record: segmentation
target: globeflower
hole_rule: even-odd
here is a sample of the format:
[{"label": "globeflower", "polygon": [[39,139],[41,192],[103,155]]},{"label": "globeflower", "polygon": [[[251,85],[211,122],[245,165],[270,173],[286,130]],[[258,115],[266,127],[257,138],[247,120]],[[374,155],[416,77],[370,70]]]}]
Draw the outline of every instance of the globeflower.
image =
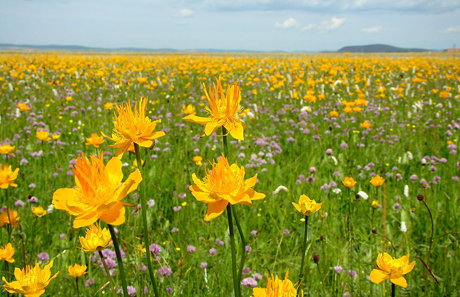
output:
[{"label": "globeflower", "polygon": [[346,177],[342,182],[345,187],[350,188],[354,186],[357,182],[351,177]]},{"label": "globeflower", "polygon": [[74,264],[76,265],[70,266],[68,268],[68,275],[74,278],[82,277],[82,276],[88,272],[86,272],[87,266],[85,265],[80,266],[79,264]]},{"label": "globeflower", "polygon": [[385,181],[385,179],[384,179],[378,175],[377,175],[371,179],[370,183],[376,188],[380,187]]},{"label": "globeflower", "polygon": [[45,210],[40,206],[36,207],[32,207],[32,212],[35,216],[40,217],[41,217],[47,214],[47,211]]},{"label": "globeflower", "polygon": [[338,117],[338,115],[339,115],[337,111],[334,110],[330,112],[330,116],[333,117]]},{"label": "globeflower", "polygon": [[407,286],[407,280],[402,276],[413,270],[415,264],[414,260],[409,266],[409,254],[398,259],[392,258],[389,254],[385,253],[379,253],[377,260],[377,268],[373,269],[370,276],[371,281],[377,284],[385,280],[390,279],[391,282],[399,286],[406,288]]},{"label": "globeflower", "polygon": [[203,86],[207,100],[210,107],[206,107],[206,111],[209,113],[209,117],[199,117],[192,114],[183,118],[184,120],[200,124],[205,125],[205,134],[209,136],[220,127],[222,126],[228,130],[229,132],[235,139],[244,140],[244,135],[245,125],[241,120],[239,114],[241,110],[240,104],[241,98],[240,87],[236,82],[232,86],[228,86],[225,95],[221,83],[220,79],[217,80],[217,85],[209,86],[209,94],[206,90],[204,84]]},{"label": "globeflower", "polygon": [[17,106],[21,112],[22,111],[28,112],[30,109],[27,105],[23,103],[19,103]]},{"label": "globeflower", "polygon": [[101,137],[98,136],[97,133],[92,133],[90,138],[86,138],[86,141],[85,145],[92,145],[97,148],[99,148],[100,144],[101,144],[106,141]]},{"label": "globeflower", "polygon": [[49,136],[49,132],[48,132],[41,130],[36,132],[36,138],[41,141],[46,141],[46,142],[50,140],[52,138],[50,137]]},{"label": "globeflower", "polygon": [[292,203],[296,209],[298,211],[307,216],[308,216],[314,213],[320,209],[323,203],[324,202],[318,203],[314,200],[312,200],[308,197],[305,195],[301,195],[299,199],[299,204],[297,204],[293,202]]},{"label": "globeflower", "polygon": [[161,122],[161,120],[153,121],[149,119],[146,115],[147,100],[141,98],[139,102],[135,104],[134,111],[131,108],[131,103],[123,104],[115,107],[118,114],[115,119],[113,132],[112,133],[112,138],[107,136],[102,133],[103,136],[115,142],[115,144],[107,147],[112,148],[119,148],[115,156],[125,153],[134,142],[141,147],[151,148],[155,143],[155,139],[160,138],[166,134],[162,131],[155,132],[156,125]]},{"label": "globeflower", "polygon": [[0,247],[0,260],[4,260],[10,263],[14,263],[15,261],[13,258],[15,251],[10,242],[3,247]]},{"label": "globeflower", "polygon": [[257,179],[257,174],[250,179],[244,180],[245,171],[244,167],[239,168],[236,163],[231,165],[223,155],[216,164],[213,160],[212,170],[206,170],[206,175],[201,182],[193,173],[192,178],[195,184],[189,187],[194,197],[198,200],[208,204],[207,213],[204,219],[208,221],[220,215],[225,209],[229,203],[233,205],[238,203],[246,205],[252,205],[252,200],[264,199],[265,195],[254,191],[252,188],[256,183]]},{"label": "globeflower", "polygon": [[[297,290],[295,285],[288,278],[289,269],[283,281],[277,277],[275,278],[272,274],[271,278],[269,275],[267,278],[268,279],[267,288],[254,288],[252,297],[297,297]],[[303,291],[301,291],[299,296],[303,296]]]},{"label": "globeflower", "polygon": [[195,109],[195,107],[191,104],[190,104],[187,106],[183,105],[182,109],[182,113],[190,115],[192,115],[196,114]]},{"label": "globeflower", "polygon": [[12,146],[8,144],[5,144],[0,146],[0,153],[4,155],[12,155],[14,151],[15,147],[16,146]]},{"label": "globeflower", "polygon": [[72,169],[75,176],[75,180],[76,184],[75,188],[62,188],[57,190],[53,195],[53,204],[55,208],[67,211],[71,215],[76,216],[73,225],[74,228],[78,228],[91,225],[99,219],[108,224],[115,225],[121,225],[125,220],[125,210],[124,206],[129,204],[121,201],[130,193],[136,190],[142,179],[139,169],[130,174],[127,180],[121,184],[123,178],[122,167],[122,163],[119,158],[112,158],[105,166],[103,162],[103,154],[102,151],[99,157],[91,155],[91,162],[82,154],[81,158],[76,159],[76,165]]},{"label": "globeflower", "polygon": [[362,123],[359,125],[363,128],[368,129],[372,126],[370,124],[367,120]]},{"label": "globeflower", "polygon": [[37,297],[42,295],[45,291],[45,287],[48,286],[51,281],[60,273],[58,272],[50,278],[51,274],[50,268],[53,266],[53,261],[52,261],[42,269],[40,267],[38,263],[35,263],[35,266],[31,266],[27,265],[24,269],[15,268],[14,274],[16,279],[14,282],[8,283],[4,276],[2,280],[6,283],[2,286],[10,293],[23,294],[24,296]]},{"label": "globeflower", "polygon": [[20,168],[16,168],[13,172],[11,165],[6,165],[2,166],[0,163],[0,188],[2,189],[6,189],[10,186],[15,187],[18,185],[14,183],[14,180],[16,180],[18,175],[19,169]]},{"label": "globeflower", "polygon": [[82,251],[88,252],[101,251],[112,244],[111,234],[107,228],[101,229],[100,224],[91,224],[87,230],[86,228],[86,233],[85,237],[79,237],[80,244],[83,246]]}]

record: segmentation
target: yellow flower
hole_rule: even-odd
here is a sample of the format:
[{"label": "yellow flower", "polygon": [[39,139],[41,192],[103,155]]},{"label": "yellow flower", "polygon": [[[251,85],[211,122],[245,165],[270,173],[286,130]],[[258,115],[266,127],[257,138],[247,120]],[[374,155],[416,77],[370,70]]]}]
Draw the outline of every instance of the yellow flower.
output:
[{"label": "yellow flower", "polygon": [[74,264],[76,265],[70,266],[68,268],[68,275],[74,278],[82,277],[82,276],[88,272],[86,272],[87,266],[85,265],[80,266],[79,264]]},{"label": "yellow flower", "polygon": [[348,106],[344,109],[342,110],[346,113],[351,113],[353,111],[351,107],[349,106]]},{"label": "yellow flower", "polygon": [[16,106],[18,107],[20,111],[25,111],[25,112],[29,111],[30,108],[25,104],[24,103],[20,103]]},{"label": "yellow flower", "polygon": [[196,164],[198,166],[202,166],[202,165],[201,161],[203,160],[201,156],[194,156],[193,160]]},{"label": "yellow flower", "polygon": [[182,108],[182,113],[190,115],[192,115],[196,114],[195,109],[195,107],[191,104],[190,104],[186,107],[184,104]]},{"label": "yellow flower", "polygon": [[52,139],[57,140],[61,137],[61,134],[53,133],[52,138]]},{"label": "yellow flower", "polygon": [[307,216],[308,216],[314,213],[320,209],[323,203],[324,202],[318,203],[314,200],[312,200],[308,197],[305,195],[301,195],[299,199],[299,204],[297,204],[293,202],[292,203],[296,209],[298,211]]},{"label": "yellow flower", "polygon": [[49,137],[49,132],[48,132],[41,130],[36,132],[36,138],[41,141],[48,141],[52,138]]},{"label": "yellow flower", "polygon": [[88,252],[101,251],[107,247],[112,244],[111,234],[107,228],[101,229],[100,225],[91,224],[87,230],[86,228],[86,233],[85,237],[79,237],[80,244],[83,246],[83,251]]},{"label": "yellow flower", "polygon": [[7,145],[9,144],[5,144],[0,146],[0,153],[4,155],[9,154],[7,155],[12,155],[14,151],[15,146]]},{"label": "yellow flower", "polygon": [[0,213],[0,227],[2,227],[8,224],[10,224],[10,220],[11,220],[11,224],[13,227],[17,227],[18,226],[17,222],[19,221],[20,217],[17,217],[17,212],[10,209],[7,209],[7,211],[2,211],[4,212]]},{"label": "yellow flower", "polygon": [[252,205],[252,200],[264,199],[265,194],[255,192],[252,188],[256,183],[257,179],[257,174],[253,177],[245,181],[244,179],[245,171],[244,167],[239,168],[236,163],[230,166],[224,155],[219,159],[217,165],[213,160],[212,170],[206,170],[206,177],[201,181],[193,173],[192,178],[195,184],[190,187],[192,194],[197,200],[208,204],[207,213],[205,217],[206,222],[220,215],[225,209],[229,203],[233,205],[238,203],[246,205]]},{"label": "yellow flower", "polygon": [[146,250],[143,244],[139,244],[136,246],[136,250],[141,253],[141,254],[146,252]]},{"label": "yellow flower", "polygon": [[335,111],[331,111],[330,114],[331,117],[337,117],[338,116],[338,112],[334,110]]},{"label": "yellow flower", "polygon": [[407,280],[402,276],[413,270],[415,264],[414,260],[409,266],[409,254],[398,259],[392,258],[389,254],[385,253],[379,253],[377,260],[377,268],[373,269],[370,275],[370,280],[375,283],[379,283],[385,280],[390,279],[391,282],[399,286],[406,288],[407,286]]},{"label": "yellow flower", "polygon": [[156,125],[162,120],[154,121],[152,122],[146,115],[147,100],[141,98],[139,102],[135,104],[134,112],[132,111],[130,102],[116,107],[118,115],[115,120],[114,124],[115,128],[113,129],[112,138],[104,135],[102,136],[106,137],[115,142],[115,144],[107,147],[119,148],[115,156],[117,156],[126,152],[133,143],[137,144],[141,147],[151,148],[155,143],[155,139],[156,139],[165,135],[163,131],[154,132]]},{"label": "yellow flower", "polygon": [[355,107],[354,106],[353,111],[361,113],[362,112],[362,108],[360,107]]},{"label": "yellow flower", "polygon": [[10,293],[23,294],[24,296],[37,297],[42,295],[45,291],[45,287],[48,286],[51,281],[56,278],[59,273],[58,271],[54,276],[50,278],[51,274],[50,268],[53,266],[53,261],[52,261],[42,269],[40,267],[38,263],[35,263],[35,267],[27,265],[25,269],[15,268],[14,274],[16,279],[14,282],[8,283],[4,276],[2,280],[6,283],[2,286]]},{"label": "yellow flower", "polygon": [[114,104],[110,102],[108,102],[104,104],[104,106],[105,110],[109,110],[113,109]]},{"label": "yellow flower", "polygon": [[362,123],[359,125],[363,128],[368,129],[372,126],[370,124],[367,120]]},{"label": "yellow flower", "polygon": [[4,260],[10,263],[14,263],[15,261],[13,258],[15,251],[10,242],[6,246],[2,247],[0,247],[0,260]]},{"label": "yellow flower", "polygon": [[385,181],[385,179],[384,179],[378,175],[377,175],[371,179],[370,183],[375,187],[377,187],[375,188],[382,186]]},{"label": "yellow flower", "polygon": [[[252,297],[297,297],[297,290],[295,285],[288,278],[289,269],[283,281],[277,277],[271,276],[267,276],[268,281],[267,288],[254,288]],[[299,296],[303,296],[303,291],[301,291]]]},{"label": "yellow flower", "polygon": [[85,145],[92,145],[97,148],[99,148],[100,144],[101,144],[106,141],[101,137],[98,136],[97,133],[92,133],[90,138],[86,138],[86,141]]},{"label": "yellow flower", "polygon": [[137,170],[130,174],[125,183],[121,184],[123,177],[122,168],[122,164],[119,158],[112,158],[105,167],[103,163],[103,153],[98,157],[91,155],[91,163],[82,152],[82,157],[77,159],[75,167],[72,169],[75,175],[75,180],[76,184],[75,188],[62,188],[57,190],[53,195],[53,204],[55,208],[65,210],[70,214],[76,217],[73,224],[73,228],[78,228],[91,225],[99,219],[111,225],[121,225],[125,220],[125,210],[124,206],[129,204],[120,201],[137,188],[142,179],[140,172]]},{"label": "yellow flower", "polygon": [[239,84],[235,83],[227,88],[226,94],[225,95],[219,78],[217,81],[217,86],[213,85],[214,88],[209,87],[209,94],[206,90],[205,86],[203,85],[206,97],[210,107],[206,107],[206,111],[209,113],[210,117],[200,117],[193,115],[188,115],[182,119],[204,125],[205,125],[205,134],[209,136],[220,127],[224,126],[235,139],[244,140],[244,135],[245,125],[240,119],[239,113],[241,110],[240,104],[241,96]]},{"label": "yellow flower", "polygon": [[146,83],[149,81],[147,79],[143,77],[138,77],[140,78],[137,78],[138,83],[143,84],[141,83]]},{"label": "yellow flower", "polygon": [[354,186],[357,182],[351,177],[346,177],[342,182],[345,187],[350,188]]},{"label": "yellow flower", "polygon": [[373,200],[371,204],[371,207],[375,209],[378,208],[379,204],[378,200]]},{"label": "yellow flower", "polygon": [[32,212],[35,216],[40,217],[41,217],[47,214],[47,211],[45,210],[40,206],[36,207],[32,207]]},{"label": "yellow flower", "polygon": [[19,169],[20,168],[16,168],[13,172],[11,165],[6,165],[2,166],[0,163],[0,188],[2,189],[6,189],[9,187],[7,186],[17,187],[17,184],[14,183],[14,180],[16,180],[18,175]]}]

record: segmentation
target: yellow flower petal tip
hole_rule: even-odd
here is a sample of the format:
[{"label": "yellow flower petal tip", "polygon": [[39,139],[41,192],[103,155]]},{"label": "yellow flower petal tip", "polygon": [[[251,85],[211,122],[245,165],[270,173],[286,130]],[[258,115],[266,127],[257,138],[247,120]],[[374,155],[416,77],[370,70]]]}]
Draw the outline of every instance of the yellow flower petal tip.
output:
[{"label": "yellow flower petal tip", "polygon": [[377,267],[372,270],[370,277],[371,281],[377,284],[388,279],[393,283],[399,286],[406,288],[407,286],[407,282],[403,276],[404,275],[412,271],[415,265],[415,260],[409,266],[409,254],[398,259],[393,258],[392,256],[386,253],[379,253],[377,260]]}]

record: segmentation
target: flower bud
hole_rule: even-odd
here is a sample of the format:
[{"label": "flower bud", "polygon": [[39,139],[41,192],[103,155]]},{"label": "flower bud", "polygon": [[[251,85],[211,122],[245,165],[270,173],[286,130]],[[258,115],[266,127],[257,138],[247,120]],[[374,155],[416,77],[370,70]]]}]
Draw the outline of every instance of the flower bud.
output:
[{"label": "flower bud", "polygon": [[315,254],[314,253],[313,258],[314,262],[317,263],[319,262],[319,256]]},{"label": "flower bud", "polygon": [[420,202],[421,201],[424,199],[423,195],[418,195],[417,198]]}]

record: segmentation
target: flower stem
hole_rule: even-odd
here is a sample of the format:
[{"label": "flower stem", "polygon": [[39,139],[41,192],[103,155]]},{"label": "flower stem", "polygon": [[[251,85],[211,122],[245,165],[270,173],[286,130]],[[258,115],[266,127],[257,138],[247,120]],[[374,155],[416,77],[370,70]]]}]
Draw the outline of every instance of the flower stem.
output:
[{"label": "flower stem", "polygon": [[240,281],[242,280],[242,276],[244,265],[246,252],[245,247],[246,249],[246,242],[243,233],[242,229],[239,223],[235,209],[233,209],[233,217],[235,220],[236,225],[241,239],[242,249],[241,253],[241,257],[240,266],[238,274],[238,280]]},{"label": "flower stem", "polygon": [[[429,243],[429,247],[427,259],[427,265],[430,265],[431,252],[433,239],[434,229],[434,224],[432,215],[430,210],[428,206],[425,201],[426,200],[422,200],[423,203],[427,209],[428,212],[430,216],[431,224],[431,235]],[[428,272],[426,273],[425,282],[425,296],[427,295],[428,283]]]},{"label": "flower stem", "polygon": [[120,248],[118,244],[115,232],[112,225],[108,224],[107,225],[108,227],[111,235],[116,254],[117,260],[119,266],[120,276],[122,283],[122,287],[124,295],[124,296],[128,296],[126,279],[125,276],[122,259],[121,257]]},{"label": "flower stem", "polygon": [[76,277],[76,284],[77,296],[80,297],[79,288],[78,281],[78,277]]},{"label": "flower stem", "polygon": [[396,287],[394,283],[392,283],[392,289],[391,296],[394,297],[395,297],[395,295]]},{"label": "flower stem", "polygon": [[223,125],[222,128],[223,142],[224,150],[224,154],[228,159],[227,153],[228,155],[228,153],[227,136],[226,136],[228,132],[227,131],[225,127]]},{"label": "flower stem", "polygon": [[[157,288],[154,276],[153,268],[152,268],[149,249],[150,243],[149,239],[148,230],[146,210],[147,207],[145,199],[145,181],[140,185],[141,187],[142,195],[140,195],[142,219],[143,221],[144,245],[146,252],[146,259],[150,277],[154,291],[155,296],[160,296]],[[138,168],[142,174],[143,169],[142,164],[139,145],[135,142],[134,145],[138,167]]]},{"label": "flower stem", "polygon": [[227,214],[229,226],[230,238],[231,249],[232,261],[232,265],[233,283],[234,287],[235,297],[239,297],[240,296],[239,291],[240,287],[238,278],[237,274],[236,251],[234,236],[233,224],[232,219],[232,213],[231,204],[227,204]]},{"label": "flower stem", "polygon": [[110,272],[106,264],[105,260],[101,251],[98,251],[100,257],[107,274],[108,279],[109,277],[110,286],[111,284],[112,294],[114,296],[116,296],[116,293],[113,280],[110,274]]},{"label": "flower stem", "polygon": [[297,293],[299,294],[302,281],[303,281],[304,271],[305,254],[306,250],[307,235],[308,227],[308,217],[309,216],[305,215],[305,222],[304,237],[302,249],[301,265],[300,269],[299,280],[299,286],[298,291]]}]

